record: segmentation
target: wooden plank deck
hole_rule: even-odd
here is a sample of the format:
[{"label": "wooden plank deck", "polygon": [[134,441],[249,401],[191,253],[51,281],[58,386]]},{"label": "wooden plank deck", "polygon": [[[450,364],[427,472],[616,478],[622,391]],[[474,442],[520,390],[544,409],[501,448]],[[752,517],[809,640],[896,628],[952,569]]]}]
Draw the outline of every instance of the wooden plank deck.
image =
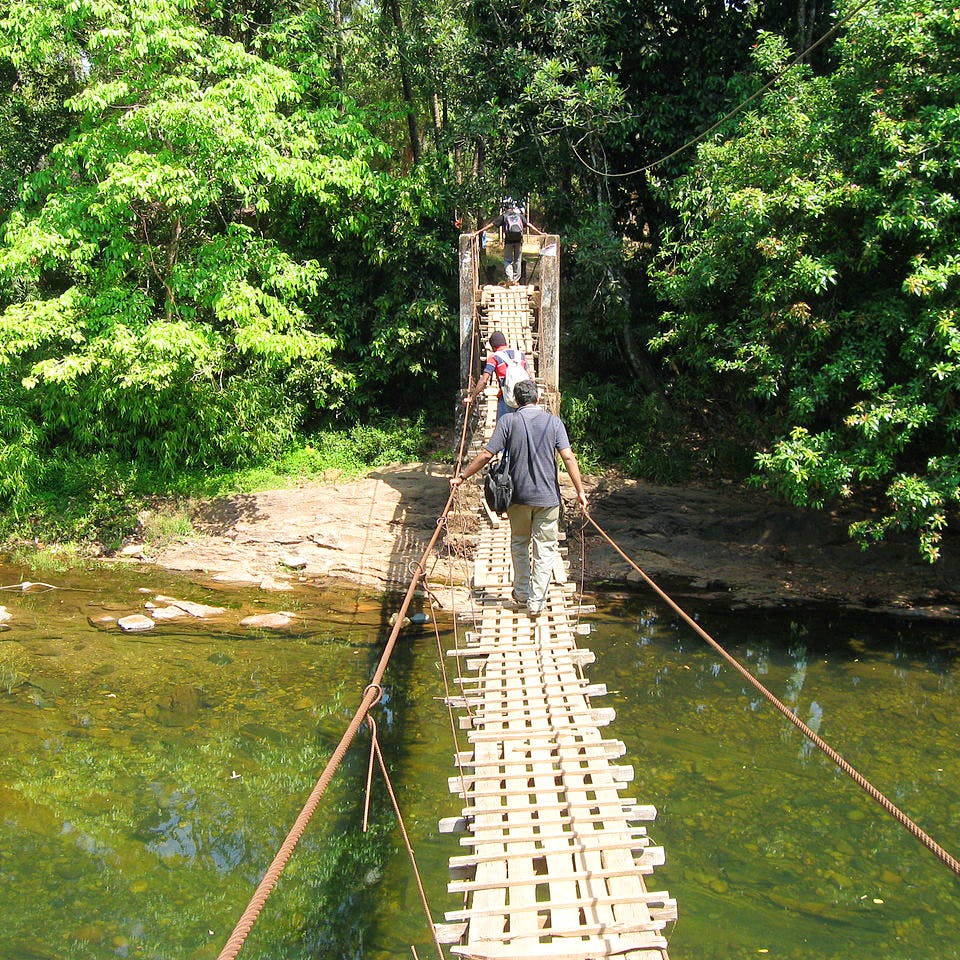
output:
[{"label": "wooden plank deck", "polygon": [[[474,552],[473,583],[475,621],[462,646],[447,653],[458,666],[459,696],[450,698],[454,707],[471,711],[459,721],[473,747],[456,757],[462,773],[449,779],[449,789],[466,803],[460,815],[440,822],[442,832],[465,832],[459,843],[471,852],[451,857],[450,892],[464,895],[464,907],[448,911],[438,931],[455,955],[482,960],[586,960],[613,956],[627,960],[667,960],[664,926],[676,918],[676,904],[665,891],[648,891],[645,880],[663,860],[663,849],[652,845],[639,821],[652,821],[656,809],[620,794],[634,777],[632,768],[615,762],[626,750],[621,742],[602,738],[600,729],[614,719],[614,710],[595,707],[591,699],[605,694],[605,685],[586,681],[581,670],[594,656],[577,646],[577,638],[590,631],[579,624],[566,562],[558,556],[544,614],[534,618],[510,602],[512,579],[508,523],[483,513],[481,540]],[[480,311],[482,339],[497,329],[536,362],[537,335],[531,287],[481,287]],[[496,388],[488,388],[474,435],[473,455],[488,441],[496,421]]]}]

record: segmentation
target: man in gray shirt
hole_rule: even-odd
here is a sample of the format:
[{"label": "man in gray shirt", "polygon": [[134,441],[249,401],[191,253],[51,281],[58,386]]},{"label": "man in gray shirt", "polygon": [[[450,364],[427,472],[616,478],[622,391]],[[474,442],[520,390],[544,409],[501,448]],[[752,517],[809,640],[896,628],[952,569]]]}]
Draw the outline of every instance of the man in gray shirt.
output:
[{"label": "man in gray shirt", "polygon": [[517,383],[514,392],[518,405],[517,411],[500,419],[489,442],[459,476],[451,479],[451,486],[455,489],[466,479],[480,471],[495,454],[507,449],[509,455],[509,468],[514,487],[513,500],[508,512],[511,529],[511,550],[514,573],[513,600],[525,605],[531,617],[538,615],[545,605],[556,555],[560,510],[560,495],[555,454],[560,453],[575,488],[579,504],[586,509],[587,500],[577,462],[572,451],[563,422],[539,406],[537,388],[533,380]]}]

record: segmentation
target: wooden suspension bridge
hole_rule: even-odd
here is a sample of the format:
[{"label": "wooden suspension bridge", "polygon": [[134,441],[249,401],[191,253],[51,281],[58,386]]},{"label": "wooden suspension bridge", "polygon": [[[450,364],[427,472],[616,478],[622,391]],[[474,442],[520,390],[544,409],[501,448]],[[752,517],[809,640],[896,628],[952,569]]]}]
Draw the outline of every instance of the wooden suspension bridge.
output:
[{"label": "wooden suspension bridge", "polygon": [[[593,705],[607,689],[586,679],[582,671],[595,657],[576,642],[588,634],[563,555],[558,555],[543,614],[533,619],[509,602],[512,585],[509,524],[483,509],[481,538],[475,550],[472,582],[474,623],[462,646],[447,653],[456,661],[459,695],[453,698],[472,748],[458,753],[449,788],[465,803],[460,815],[440,821],[440,831],[463,833],[459,843],[470,851],[450,858],[451,892],[464,894],[464,907],[448,911],[437,932],[457,956],[506,960],[585,960],[610,956],[633,960],[666,960],[665,925],[677,917],[675,901],[665,892],[648,890],[647,879],[665,856],[639,823],[655,819],[656,808],[621,795],[633,778],[633,768],[614,762],[626,753],[625,745],[600,733],[614,718],[614,710]],[[549,235],[527,239],[536,262],[529,283],[508,287],[481,283],[475,238],[461,236],[461,370],[465,384],[479,371],[470,367],[490,333],[499,330],[532,361],[547,407],[558,406],[559,237]],[[497,383],[487,387],[470,447],[475,455],[489,439],[496,421]]]},{"label": "wooden suspension bridge", "polygon": [[[446,923],[434,923],[379,747],[371,710],[380,699],[384,676],[412,600],[451,512],[469,501],[451,493],[410,581],[379,660],[351,720],[217,959],[235,960],[343,758],[364,722],[371,729],[371,764],[376,753],[403,834],[439,957],[447,943],[452,954],[476,960],[668,960],[665,926],[678,917],[676,903],[666,892],[648,889],[648,878],[664,860],[663,848],[652,845],[642,824],[656,819],[655,807],[621,795],[634,776],[631,767],[615,762],[627,752],[624,744],[600,733],[614,718],[614,710],[593,705],[607,691],[603,683],[589,681],[582,671],[595,657],[577,641],[591,632],[579,615],[594,610],[578,603],[562,548],[556,559],[543,613],[533,619],[509,601],[512,587],[509,524],[477,504],[482,531],[473,556],[471,629],[448,655],[456,665],[457,692],[448,694],[449,707],[463,711],[459,725],[468,731],[469,749],[455,751],[456,772],[448,786],[464,803],[459,815],[440,820],[441,833],[461,833],[460,845],[469,851],[451,857],[449,891],[463,895],[463,907],[446,911]],[[559,238],[553,234],[527,239],[536,264],[524,283],[510,287],[482,283],[476,237],[460,236],[461,374],[466,387],[479,371],[480,345],[497,329],[532,360],[545,406],[558,409]],[[721,646],[632,561],[588,513],[587,521],[675,614],[842,771],[959,877],[960,862],[886,797]],[[472,435],[471,453],[476,454],[492,435],[496,418],[497,386],[487,388]]]}]

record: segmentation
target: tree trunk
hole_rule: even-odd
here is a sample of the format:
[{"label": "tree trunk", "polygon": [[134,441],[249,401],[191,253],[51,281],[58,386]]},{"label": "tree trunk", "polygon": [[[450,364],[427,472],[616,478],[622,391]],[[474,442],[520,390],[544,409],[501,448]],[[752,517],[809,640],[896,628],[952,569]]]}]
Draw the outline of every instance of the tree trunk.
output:
[{"label": "tree trunk", "polygon": [[640,387],[648,394],[662,395],[662,385],[648,357],[636,345],[631,326],[631,311],[626,278],[621,271],[608,266],[607,270],[608,280],[612,288],[618,291],[618,297],[621,301],[622,315],[622,340],[625,358]]},{"label": "tree trunk", "polygon": [[432,117],[435,146],[439,152],[441,145],[442,122],[441,117],[439,99],[435,91],[430,96],[431,115]]},{"label": "tree trunk", "polygon": [[813,40],[813,36],[817,15],[817,0],[797,0],[797,50],[800,54],[809,47]]},{"label": "tree trunk", "polygon": [[390,12],[396,31],[400,73],[403,96],[407,109],[407,120],[412,160],[414,164],[419,162],[421,153],[419,136],[412,85],[410,78],[407,59],[406,40],[403,25],[399,0],[387,0]]},{"label": "tree trunk", "polygon": [[338,89],[342,90],[345,78],[343,60],[343,47],[342,40],[343,30],[341,0],[331,0],[331,9],[334,27],[334,52],[333,75],[334,82]]}]

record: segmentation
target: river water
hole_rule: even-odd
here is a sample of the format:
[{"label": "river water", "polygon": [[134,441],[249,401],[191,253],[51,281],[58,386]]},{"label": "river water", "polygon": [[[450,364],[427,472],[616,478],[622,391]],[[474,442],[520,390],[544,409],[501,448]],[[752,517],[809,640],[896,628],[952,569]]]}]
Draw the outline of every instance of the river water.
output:
[{"label": "river water", "polygon": [[[147,567],[57,573],[0,567],[0,581],[49,580],[60,590],[0,595],[16,618],[0,638],[0,945],[1,960],[137,957],[176,960],[215,958],[358,703],[398,599],[368,596],[349,584],[276,595],[209,589]],[[637,777],[627,793],[660,809],[649,833],[668,856],[651,881],[679,900],[680,921],[667,930],[672,960],[743,960],[747,958],[960,959],[959,880],[868,798],[668,612],[641,596],[606,596],[585,642],[598,656],[588,675],[611,691],[597,703],[618,711],[608,735],[625,741]],[[794,612],[730,613],[690,603],[702,624],[817,731],[951,852],[960,853],[960,731],[957,720],[960,633],[923,624]],[[324,800],[240,956],[263,959],[397,960],[432,956],[415,885],[382,786],[375,791],[370,831],[361,833],[368,739],[362,734]],[[436,918],[461,903],[445,890],[448,857],[461,852],[456,837],[437,834],[437,819],[457,813],[461,804],[446,788],[455,768],[433,630],[410,627],[391,665],[383,707],[377,712],[385,753]],[[141,611],[148,590],[229,608],[210,622],[168,623],[141,635],[94,628],[87,617]],[[297,612],[296,629],[280,634],[243,630],[237,621],[251,612]],[[445,626],[441,645],[453,646]]]}]

